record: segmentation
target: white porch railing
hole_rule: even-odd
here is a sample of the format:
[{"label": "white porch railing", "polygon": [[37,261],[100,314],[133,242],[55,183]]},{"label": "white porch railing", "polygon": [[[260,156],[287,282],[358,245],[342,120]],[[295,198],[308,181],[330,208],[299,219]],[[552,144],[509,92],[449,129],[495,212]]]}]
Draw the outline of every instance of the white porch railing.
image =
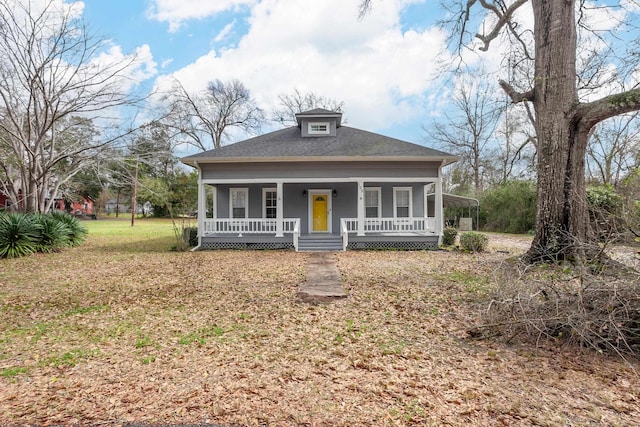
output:
[{"label": "white porch railing", "polygon": [[[408,218],[364,218],[363,229],[364,233],[407,233],[436,234],[436,219],[432,217],[410,217]],[[342,218],[342,226],[343,240],[346,241],[344,235],[348,233],[358,233],[358,218]]]},{"label": "white porch railing", "polygon": [[[203,226],[203,236],[214,234],[241,234],[245,233],[254,234],[277,234],[277,220],[273,219],[253,218],[239,219],[205,219]],[[299,233],[299,218],[287,218],[282,220],[283,229],[283,233]]]}]

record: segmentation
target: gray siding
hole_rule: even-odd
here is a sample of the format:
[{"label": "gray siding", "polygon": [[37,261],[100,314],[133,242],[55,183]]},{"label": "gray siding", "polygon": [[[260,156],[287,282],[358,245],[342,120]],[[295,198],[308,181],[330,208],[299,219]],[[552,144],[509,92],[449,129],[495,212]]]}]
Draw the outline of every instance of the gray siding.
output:
[{"label": "gray siding", "polygon": [[265,163],[261,162],[251,163],[232,163],[204,164],[200,165],[204,179],[246,179],[263,178],[266,182],[270,179],[337,179],[360,178],[385,178],[389,177],[400,178],[437,178],[440,162],[340,162],[293,162]]}]

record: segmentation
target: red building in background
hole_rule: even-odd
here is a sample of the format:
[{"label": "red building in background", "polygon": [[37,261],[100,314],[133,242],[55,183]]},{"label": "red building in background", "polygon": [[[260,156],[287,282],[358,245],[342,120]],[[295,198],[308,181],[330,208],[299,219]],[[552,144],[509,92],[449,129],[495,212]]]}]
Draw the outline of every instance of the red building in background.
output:
[{"label": "red building in background", "polygon": [[[51,209],[65,211],[74,215],[94,215],[94,203],[91,198],[82,196],[80,200],[66,200],[62,198],[55,199]],[[0,209],[8,209],[11,205],[11,201],[9,197],[0,190]],[[21,201],[23,197],[19,197]]]},{"label": "red building in background", "polygon": [[94,212],[94,205],[93,200],[87,197],[82,196],[81,200],[77,201],[66,200],[62,198],[60,199],[56,199],[53,206],[53,210],[62,210],[74,215],[92,215]]}]

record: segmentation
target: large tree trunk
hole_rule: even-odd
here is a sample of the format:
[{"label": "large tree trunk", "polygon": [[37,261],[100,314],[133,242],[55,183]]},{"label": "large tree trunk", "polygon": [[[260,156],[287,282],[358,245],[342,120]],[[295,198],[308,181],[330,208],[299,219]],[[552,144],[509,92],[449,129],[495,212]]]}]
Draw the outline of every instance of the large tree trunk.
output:
[{"label": "large tree trunk", "polygon": [[588,134],[581,129],[577,112],[578,102],[576,84],[576,67],[575,63],[576,43],[575,0],[532,0],[535,19],[535,36],[536,48],[535,63],[534,106],[536,113],[536,128],[538,140],[538,178],[536,232],[528,257],[530,262],[553,261],[578,258],[587,238],[587,211],[584,172],[584,162]]}]

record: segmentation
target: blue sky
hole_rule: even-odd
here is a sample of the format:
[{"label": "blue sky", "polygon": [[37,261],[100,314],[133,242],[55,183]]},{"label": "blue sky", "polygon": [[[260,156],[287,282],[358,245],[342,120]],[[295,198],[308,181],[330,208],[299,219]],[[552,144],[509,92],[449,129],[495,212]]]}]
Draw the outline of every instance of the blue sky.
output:
[{"label": "blue sky", "polygon": [[291,93],[295,89],[312,92],[344,102],[348,125],[419,143],[423,140],[422,124],[431,120],[431,114],[436,108],[443,89],[430,79],[435,69],[436,55],[445,43],[445,36],[432,25],[442,14],[435,0],[378,0],[368,17],[358,20],[359,0],[292,1],[288,0],[152,0],[142,1],[120,0],[85,0],[83,15],[92,32],[108,38],[126,54],[145,46],[151,55],[147,59],[155,69],[155,74],[144,83],[166,89],[170,78],[178,78],[188,90],[203,89],[209,80],[238,78],[247,86],[262,108],[268,111],[277,105],[277,95]]}]

